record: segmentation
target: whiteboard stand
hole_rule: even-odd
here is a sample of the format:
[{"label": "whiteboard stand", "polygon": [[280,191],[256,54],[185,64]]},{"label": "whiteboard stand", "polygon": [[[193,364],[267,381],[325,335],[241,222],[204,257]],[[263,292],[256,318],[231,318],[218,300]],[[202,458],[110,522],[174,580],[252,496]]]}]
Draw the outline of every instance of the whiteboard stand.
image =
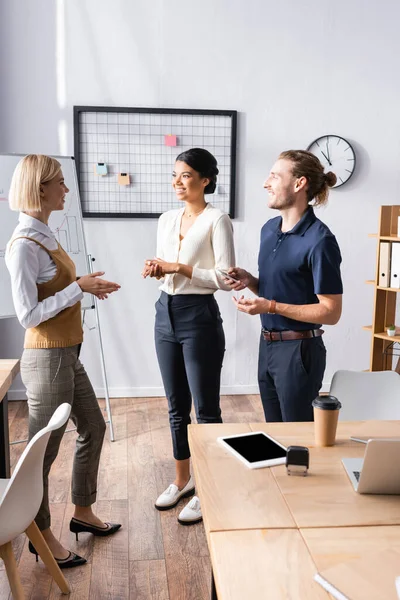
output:
[{"label": "whiteboard stand", "polygon": [[[104,385],[105,399],[106,408],[108,420],[105,423],[109,423],[110,429],[110,440],[115,441],[112,417],[109,394],[107,377],[105,365],[104,353],[98,308],[98,301],[95,296],[93,297],[94,303],[95,317],[97,330],[99,339],[100,350],[101,358],[101,365]],[[89,269],[90,273],[93,273],[93,262],[96,260],[89,253],[88,255]]]}]

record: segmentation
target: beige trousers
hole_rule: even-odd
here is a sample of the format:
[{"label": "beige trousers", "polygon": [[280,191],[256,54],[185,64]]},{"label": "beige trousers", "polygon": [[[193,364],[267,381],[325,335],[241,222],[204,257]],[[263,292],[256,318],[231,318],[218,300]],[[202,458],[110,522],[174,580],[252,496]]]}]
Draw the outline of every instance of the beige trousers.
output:
[{"label": "beige trousers", "polygon": [[[80,345],[67,348],[25,349],[21,359],[21,376],[27,392],[29,411],[29,439],[46,426],[57,407],[65,402],[71,404],[71,418],[77,429],[78,435],[74,457],[72,479],[72,503],[79,506],[90,506],[96,499],[99,461],[106,425],[91,384],[84,368],[78,357]],[[45,453],[43,475],[44,489],[43,500],[35,520],[40,530],[49,528],[51,523],[49,507],[48,477],[51,466],[57,455],[66,426],[52,433]]]}]

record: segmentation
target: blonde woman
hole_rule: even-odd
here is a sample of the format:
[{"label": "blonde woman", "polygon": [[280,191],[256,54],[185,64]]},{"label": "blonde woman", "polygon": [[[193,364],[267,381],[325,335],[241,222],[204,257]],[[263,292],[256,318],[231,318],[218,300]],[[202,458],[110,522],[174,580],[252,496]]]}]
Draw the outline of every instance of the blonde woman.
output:
[{"label": "blonde woman", "polygon": [[[91,384],[78,355],[83,338],[80,303],[84,291],[103,299],[119,289],[119,285],[101,279],[102,271],[77,278],[73,262],[57,241],[48,224],[51,213],[63,209],[68,188],[65,183],[60,163],[53,158],[41,155],[29,155],[21,160],[14,171],[9,196],[10,209],[20,211],[19,222],[7,246],[6,263],[11,276],[13,299],[17,318],[26,330],[23,354],[21,360],[21,376],[27,391],[29,414],[29,438],[46,425],[56,408],[65,401],[72,405],[71,417],[78,431],[72,477],[72,501],[76,508],[69,528],[78,537],[78,532],[89,532],[98,536],[108,536],[121,528],[119,524],[105,523],[93,513],[91,506],[96,500],[98,466],[105,430],[105,423]],[[51,435],[44,458],[44,495],[36,520],[49,547],[61,568],[73,567],[86,563],[85,559],[64,548],[52,533],[49,506],[48,477],[51,466],[56,457],[65,427]],[[36,550],[30,542],[29,550],[37,556]]]}]

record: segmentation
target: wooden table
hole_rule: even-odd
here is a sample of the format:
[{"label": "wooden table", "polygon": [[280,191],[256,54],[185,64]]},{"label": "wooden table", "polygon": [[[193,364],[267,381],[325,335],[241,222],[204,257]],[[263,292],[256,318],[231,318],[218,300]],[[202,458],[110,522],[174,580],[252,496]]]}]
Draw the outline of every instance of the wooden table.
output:
[{"label": "wooden table", "polygon": [[349,527],[344,529],[339,527],[331,528],[309,528],[300,530],[302,536],[312,556],[318,571],[326,569],[346,560],[351,560],[359,558],[366,554],[382,551],[389,547],[395,549],[400,550],[400,526],[378,526],[376,527]]},{"label": "wooden table", "polygon": [[[261,529],[213,532],[209,534],[209,546],[219,600],[240,600],[247,598],[259,598],[309,600],[326,600],[331,597],[314,579],[315,574],[345,561],[352,561],[372,553],[392,549],[400,550],[400,526],[381,526],[377,527],[331,528],[283,529],[263,530]],[[386,564],[374,565],[374,572],[379,571],[384,572]],[[375,599],[384,600],[382,595],[377,594]]]},{"label": "wooden table", "polygon": [[12,383],[19,371],[19,360],[15,359],[0,359],[0,479],[10,477],[10,466],[9,443],[8,414],[8,404],[7,393]]},{"label": "wooden table", "polygon": [[[298,423],[195,425],[189,425],[189,439],[198,494],[201,500],[203,516],[219,600],[235,600],[241,598],[262,598],[311,600],[331,597],[313,579],[314,573],[338,562],[358,557],[373,549],[378,550],[393,546],[394,540],[400,546],[400,496],[373,496],[356,494],[341,463],[342,457],[363,457],[365,445],[350,440],[350,435],[400,436],[400,422],[371,421],[367,422],[339,422],[336,446],[329,448],[315,448],[313,423]],[[310,471],[307,477],[288,477],[284,465],[268,469],[250,470],[234,457],[216,441],[218,436],[251,431],[266,431],[284,445],[306,445],[310,451]]]},{"label": "wooden table", "polygon": [[250,425],[238,424],[220,424],[222,425],[202,426],[195,425],[189,427],[189,439],[198,493],[201,498],[203,518],[206,531],[222,531],[242,529],[265,528],[296,528],[296,524],[280,491],[271,469],[250,470],[237,460],[216,441],[218,436],[235,434],[250,431]]},{"label": "wooden table", "polygon": [[266,599],[277,600],[283,598],[303,600],[327,600],[329,596],[318,583],[313,580],[316,569],[314,563],[300,532],[296,529],[254,529],[250,530],[237,530],[214,532],[210,533],[210,552],[219,599],[239,600],[250,599]]}]

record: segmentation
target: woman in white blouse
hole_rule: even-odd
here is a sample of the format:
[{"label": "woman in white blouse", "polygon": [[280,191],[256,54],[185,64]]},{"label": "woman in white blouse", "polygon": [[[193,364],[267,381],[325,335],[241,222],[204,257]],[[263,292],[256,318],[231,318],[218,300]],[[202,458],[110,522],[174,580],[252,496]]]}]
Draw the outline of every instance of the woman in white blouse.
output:
[{"label": "woman in white blouse", "polygon": [[[77,278],[73,262],[57,241],[48,224],[52,211],[63,210],[68,189],[64,181],[60,163],[53,158],[41,155],[29,155],[21,160],[14,171],[9,198],[11,209],[20,211],[19,222],[7,246],[6,263],[11,276],[12,292],[16,314],[22,326],[26,329],[23,354],[21,360],[21,376],[27,390],[29,413],[29,439],[46,425],[57,407],[64,402],[71,404],[71,418],[76,426],[78,434],[72,474],[72,501],[74,505],[74,515],[70,522],[70,529],[77,537],[79,532],[89,532],[97,536],[107,536],[119,530],[120,524],[105,523],[93,513],[91,506],[96,500],[98,467],[105,429],[104,419],[89,379],[79,359],[79,352],[83,338],[80,302],[85,291],[102,299],[119,289],[119,285],[99,278],[103,273],[99,272]],[[70,568],[86,563],[85,559],[64,548],[52,532],[49,506],[48,479],[50,468],[57,455],[65,427],[51,434],[45,453],[43,470],[44,486],[43,500],[35,520],[61,569]],[[37,555],[34,546],[29,542],[29,551]]]},{"label": "woman in white blouse", "polygon": [[[193,396],[198,423],[222,423],[220,405],[220,378],[225,347],[225,340],[220,313],[213,293],[219,289],[230,291],[220,270],[225,271],[235,263],[232,225],[229,216],[205,201],[204,195],[215,192],[218,171],[216,158],[206,150],[195,148],[180,154],[176,159],[172,182],[177,198],[184,203],[184,207],[164,213],[159,219],[157,239],[157,258],[146,261],[142,275],[164,279],[160,287],[161,295],[156,305],[155,340],[158,359],[169,407],[169,416],[176,470],[176,479],[158,498],[155,505],[158,510],[172,509],[183,498],[194,496],[194,483],[190,474],[190,455],[187,432]],[[198,522],[202,519],[199,499],[195,496],[180,513],[178,521],[186,525]]]}]

